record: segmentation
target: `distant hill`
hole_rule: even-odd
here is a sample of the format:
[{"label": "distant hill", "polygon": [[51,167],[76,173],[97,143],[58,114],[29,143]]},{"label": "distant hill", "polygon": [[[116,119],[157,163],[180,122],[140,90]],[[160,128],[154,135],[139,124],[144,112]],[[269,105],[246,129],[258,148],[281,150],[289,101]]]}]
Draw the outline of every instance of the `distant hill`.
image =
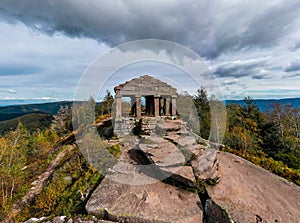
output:
[{"label": "distant hill", "polygon": [[[288,105],[289,103],[292,107],[300,109],[300,98],[289,98],[285,99],[253,99],[253,101],[259,108],[262,112],[266,111],[272,108],[272,104],[277,103],[279,103],[283,105]],[[225,102],[227,106],[228,105],[233,103],[241,105],[245,105],[245,102],[242,100],[226,100]]]},{"label": "distant hill", "polygon": [[61,106],[71,106],[72,102],[68,101],[62,101],[58,102],[54,102],[44,103],[34,104],[14,105],[0,107],[0,121],[10,120],[19,117],[24,116],[24,115],[33,113],[38,114],[36,113],[43,114],[52,114],[50,115],[57,114],[57,113]]},{"label": "distant hill", "polygon": [[48,114],[40,113],[31,113],[29,114],[23,115],[19,117],[12,119],[4,121],[0,121],[0,135],[2,135],[16,128],[19,122],[21,122],[29,131],[39,129],[44,129],[49,128],[53,118],[52,115]]}]

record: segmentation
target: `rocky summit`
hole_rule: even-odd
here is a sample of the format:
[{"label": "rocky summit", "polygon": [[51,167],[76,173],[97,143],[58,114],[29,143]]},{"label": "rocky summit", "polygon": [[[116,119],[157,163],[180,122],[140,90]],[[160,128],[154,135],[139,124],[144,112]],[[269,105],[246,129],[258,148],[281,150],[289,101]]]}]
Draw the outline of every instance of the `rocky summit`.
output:
[{"label": "rocky summit", "polygon": [[189,128],[180,120],[164,120],[164,125],[160,125],[160,129],[148,135],[138,137],[131,135],[120,137],[119,142],[122,147],[122,154],[117,164],[112,168],[98,187],[92,194],[86,205],[86,211],[95,218],[113,222],[144,223],[162,222],[221,223],[237,222],[241,223],[250,222],[285,222],[296,223],[300,218],[300,191],[299,187],[237,156],[217,150],[215,145],[194,136]]}]

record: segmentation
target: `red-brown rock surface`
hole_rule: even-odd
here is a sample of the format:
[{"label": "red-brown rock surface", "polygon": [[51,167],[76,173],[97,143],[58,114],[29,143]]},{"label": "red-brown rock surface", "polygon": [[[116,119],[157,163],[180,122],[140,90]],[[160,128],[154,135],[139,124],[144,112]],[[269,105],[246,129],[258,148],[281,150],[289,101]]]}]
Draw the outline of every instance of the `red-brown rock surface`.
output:
[{"label": "red-brown rock surface", "polygon": [[106,176],[94,193],[92,195],[86,206],[87,212],[100,218],[105,217],[115,221],[137,223],[169,222],[196,223],[201,223],[203,215],[202,212],[201,203],[197,194],[180,189],[158,181],[157,183],[142,185],[132,185],[124,184],[111,180],[109,176]]},{"label": "red-brown rock surface", "polygon": [[[275,175],[239,157],[228,153],[220,152],[216,155],[220,165],[218,174],[221,176],[221,180],[216,186],[207,188],[210,197],[214,202],[227,211],[227,212],[235,222],[243,223],[248,222],[269,222],[294,223],[299,222],[300,216],[300,188],[292,183],[286,181],[286,180]],[[215,213],[210,212],[205,214],[211,215],[212,219],[214,217]]]}]

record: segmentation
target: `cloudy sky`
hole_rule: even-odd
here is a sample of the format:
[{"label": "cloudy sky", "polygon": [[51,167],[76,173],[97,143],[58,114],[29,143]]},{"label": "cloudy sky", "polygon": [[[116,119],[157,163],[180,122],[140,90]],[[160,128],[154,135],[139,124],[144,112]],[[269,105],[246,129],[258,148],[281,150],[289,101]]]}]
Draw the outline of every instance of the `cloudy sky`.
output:
[{"label": "cloudy sky", "polygon": [[73,99],[75,89],[82,75],[94,60],[119,44],[141,39],[159,39],[173,41],[189,48],[201,56],[209,68],[216,76],[225,97],[236,99],[249,95],[255,98],[273,98],[300,97],[300,1],[294,0],[209,0],[205,1],[185,0],[148,1],[132,0],[115,0],[109,1],[91,0],[0,0],[0,99],[23,98],[51,98],[56,100]]}]

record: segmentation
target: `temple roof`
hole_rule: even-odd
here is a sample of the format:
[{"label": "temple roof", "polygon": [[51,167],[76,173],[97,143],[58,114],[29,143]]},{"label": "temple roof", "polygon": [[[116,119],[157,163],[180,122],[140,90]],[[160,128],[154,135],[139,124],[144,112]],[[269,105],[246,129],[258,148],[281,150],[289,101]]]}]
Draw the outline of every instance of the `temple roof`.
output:
[{"label": "temple roof", "polygon": [[137,78],[135,78],[119,85],[114,88],[115,93],[119,92],[121,96],[132,95],[140,96],[147,95],[176,95],[176,88],[172,87],[172,86],[153,77],[148,75],[144,75]]}]

